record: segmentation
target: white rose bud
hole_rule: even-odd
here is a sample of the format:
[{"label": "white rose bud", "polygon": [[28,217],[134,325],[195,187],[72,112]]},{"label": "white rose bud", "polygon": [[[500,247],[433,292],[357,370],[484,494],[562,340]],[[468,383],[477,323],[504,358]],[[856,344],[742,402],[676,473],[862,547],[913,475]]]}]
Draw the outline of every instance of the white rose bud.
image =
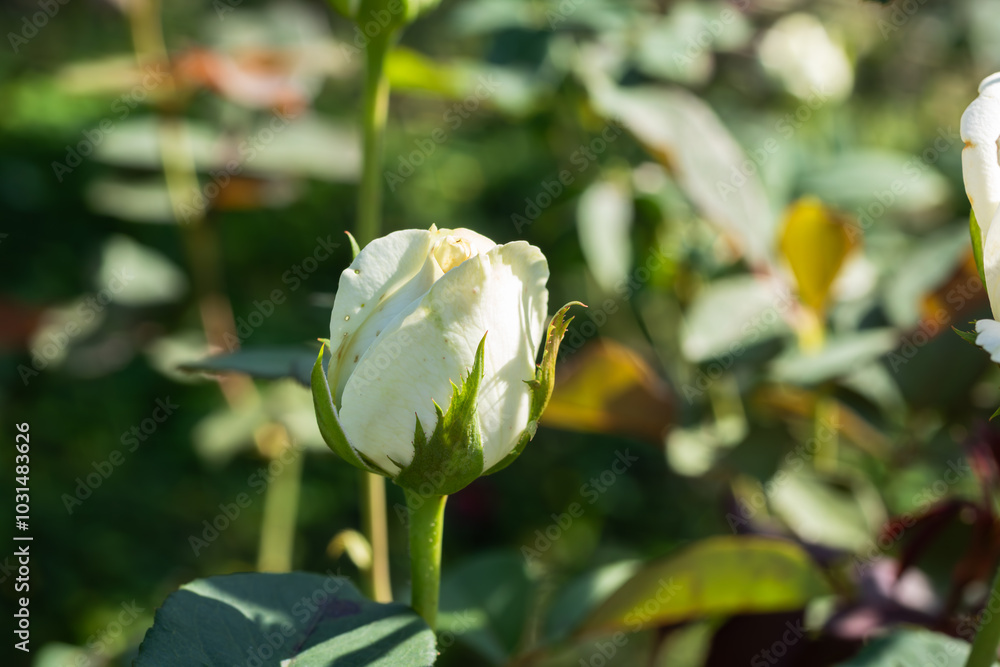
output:
[{"label": "white rose bud", "polygon": [[[996,224],[1000,205],[1000,71],[984,79],[979,86],[979,96],[968,106],[961,119],[960,131],[964,144],[962,155],[964,183],[973,211],[971,230],[978,263],[982,274],[994,317],[1000,319],[1000,224]],[[1000,361],[1000,324],[992,320],[982,320],[976,323],[977,343],[989,352],[995,361]]]},{"label": "white rose bud", "polygon": [[1000,225],[993,225],[1000,203],[1000,71],[984,79],[979,87],[979,96],[971,103],[962,116],[960,130],[964,145],[962,154],[963,174],[967,195],[972,205],[975,219],[979,227],[983,269],[988,294],[995,317],[1000,316],[1000,241]]},{"label": "white rose bud", "polygon": [[364,248],[341,277],[331,317],[329,371],[322,371],[322,352],[313,373],[313,391],[321,430],[330,447],[354,465],[389,476],[405,487],[441,495],[451,494],[480,476],[509,464],[533,435],[552,388],[552,367],[565,326],[563,309],[553,321],[543,364],[536,369],[535,358],[543,338],[548,304],[546,259],[538,248],[521,241],[500,245],[468,229],[444,230],[405,230],[377,239]]}]

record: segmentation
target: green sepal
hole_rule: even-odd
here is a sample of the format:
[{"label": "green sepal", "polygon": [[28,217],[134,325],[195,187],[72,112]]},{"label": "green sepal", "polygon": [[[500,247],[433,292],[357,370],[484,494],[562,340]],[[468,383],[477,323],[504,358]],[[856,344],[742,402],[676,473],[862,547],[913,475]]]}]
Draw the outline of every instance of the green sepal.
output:
[{"label": "green sepal", "polygon": [[960,337],[967,342],[973,345],[976,345],[977,333],[974,331],[963,331],[953,326],[952,327],[953,331]]},{"label": "green sepal", "polygon": [[330,341],[326,339],[319,339],[322,343],[318,356],[311,373],[311,385],[313,400],[319,428],[325,442],[337,455],[355,467],[372,472],[387,475],[369,460],[363,460],[350,444],[339,420],[339,416],[333,400],[323,362],[324,353]]},{"label": "green sepal", "polygon": [[996,411],[993,413],[989,419],[989,421],[991,421],[999,415],[1000,415],[1000,407],[998,407]]},{"label": "green sepal", "polygon": [[984,269],[982,233],[973,209],[970,213],[970,235],[972,243],[973,252],[979,276],[983,284],[986,285]]},{"label": "green sepal", "polygon": [[393,479],[399,486],[424,496],[444,496],[457,492],[482,475],[484,464],[481,427],[478,412],[478,393],[484,372],[484,355],[486,336],[484,335],[477,350],[474,364],[468,376],[459,387],[452,383],[453,391],[448,410],[444,410],[434,401],[437,423],[432,434],[428,437],[417,417],[414,438],[414,457],[408,466],[401,466],[401,472]]},{"label": "green sepal", "polygon": [[500,471],[512,463],[521,453],[534,436],[537,430],[539,420],[548,404],[555,386],[555,367],[560,345],[573,318],[566,319],[567,312],[573,305],[588,307],[581,302],[573,301],[562,307],[552,318],[548,327],[542,360],[536,371],[535,378],[527,381],[530,393],[529,421],[516,446],[509,454],[483,474],[491,474]]},{"label": "green sepal", "polygon": [[352,253],[352,261],[357,258],[360,253],[360,248],[358,243],[354,236],[348,231],[343,232],[348,236]]}]

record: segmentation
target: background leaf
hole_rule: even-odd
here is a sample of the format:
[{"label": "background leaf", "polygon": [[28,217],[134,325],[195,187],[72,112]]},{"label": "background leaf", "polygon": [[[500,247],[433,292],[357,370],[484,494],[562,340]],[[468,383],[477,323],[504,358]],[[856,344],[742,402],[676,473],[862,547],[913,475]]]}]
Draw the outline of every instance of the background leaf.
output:
[{"label": "background leaf", "polygon": [[140,649],[137,667],[187,664],[209,667],[229,667],[255,657],[266,664],[291,659],[287,667],[324,667],[334,664],[346,666],[429,667],[436,657],[434,634],[414,611],[401,604],[378,604],[365,599],[347,579],[302,573],[278,574],[251,573],[212,577],[191,582],[166,599]]},{"label": "background leaf", "polygon": [[628,631],[708,617],[790,610],[803,607],[812,599],[828,592],[827,584],[806,552],[792,542],[759,537],[716,537],[706,539],[684,548],[674,555],[646,565],[589,615],[578,632],[585,633]]}]

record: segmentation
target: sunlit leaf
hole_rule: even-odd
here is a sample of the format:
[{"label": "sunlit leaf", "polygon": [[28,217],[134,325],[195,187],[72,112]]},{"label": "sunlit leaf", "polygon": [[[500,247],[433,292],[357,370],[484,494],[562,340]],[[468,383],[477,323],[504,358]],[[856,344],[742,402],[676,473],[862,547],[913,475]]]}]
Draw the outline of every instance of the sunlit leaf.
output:
[{"label": "sunlit leaf", "polygon": [[848,375],[868,364],[875,362],[884,355],[890,352],[898,345],[899,336],[893,329],[883,328],[850,333],[830,338],[822,350],[814,354],[794,349],[787,352],[774,361],[771,370],[772,377],[780,381],[806,385],[814,384]]},{"label": "sunlit leaf", "polygon": [[785,314],[793,307],[794,297],[778,283],[766,281],[750,276],[738,276],[716,280],[707,284],[697,296],[689,308],[682,326],[682,350],[689,360],[697,362],[729,355],[739,356],[749,347],[788,332]]},{"label": "sunlit leaf", "polygon": [[633,251],[631,237],[633,206],[631,192],[621,183],[610,179],[593,183],[581,196],[578,204],[577,227],[581,246],[589,268],[600,286],[609,292],[626,279],[631,268]]},{"label": "sunlit leaf", "polygon": [[748,613],[787,611],[802,608],[812,599],[828,592],[828,586],[807,553],[794,543],[771,538],[726,536],[710,538],[695,543],[666,558],[646,565],[587,617],[579,633],[628,631],[708,617]]},{"label": "sunlit leaf", "polygon": [[[871,542],[877,535],[878,528],[887,520],[887,514],[879,502],[873,509],[870,485],[867,495],[860,479],[851,484],[847,479],[835,480],[806,472],[781,469],[767,486],[769,502],[774,513],[788,524],[797,535],[809,542],[852,551],[859,551]],[[797,466],[811,462],[804,454],[799,456]],[[817,446],[823,447],[823,441],[818,439]]]},{"label": "sunlit leaf", "polygon": [[602,339],[584,347],[580,353],[560,365],[554,393],[542,419],[543,425],[569,430],[602,433],[627,433],[659,445],[665,430],[671,422],[673,406],[666,386],[651,367],[635,352],[609,339]]},{"label": "sunlit leaf", "polygon": [[680,89],[648,87],[618,88],[607,82],[591,82],[590,89],[596,106],[606,117],[616,119],[643,144],[650,153],[670,169],[681,186],[703,215],[730,239],[753,264],[768,263],[772,255],[772,243],[775,236],[775,219],[757,170],[740,169],[749,161],[742,149],[709,106],[696,96]]},{"label": "sunlit leaf", "polygon": [[150,667],[168,664],[222,667],[245,663],[249,657],[268,665],[292,659],[297,667],[323,667],[333,664],[346,666],[426,667],[436,660],[435,635],[413,610],[401,604],[379,604],[365,599],[347,579],[302,573],[278,574],[248,573],[195,580],[168,597],[142,643],[136,667]]},{"label": "sunlit leaf", "polygon": [[829,204],[851,212],[857,217],[861,228],[867,231],[892,218],[906,219],[909,224],[920,223],[918,218],[947,203],[952,190],[948,180],[932,165],[905,153],[868,149],[837,154],[826,160],[809,162],[809,170],[801,175],[800,188],[817,196]]},{"label": "sunlit leaf", "polygon": [[[353,130],[305,112],[286,120],[274,116],[257,128],[250,128],[243,138],[224,135],[221,131],[191,120],[181,124],[198,171],[213,176],[203,184],[203,192],[210,191],[205,186],[210,182],[223,189],[233,175],[255,176],[283,175],[315,178],[331,181],[353,181],[360,169],[360,144]],[[155,120],[146,117],[123,120],[94,150],[96,159],[116,166],[157,170],[162,169],[159,132]],[[234,153],[241,158],[234,170]]]},{"label": "sunlit leaf", "polygon": [[115,302],[130,306],[144,306],[175,301],[187,288],[187,279],[183,271],[159,251],[143,245],[124,235],[115,235],[108,239],[103,248],[101,265],[98,271],[97,280],[100,289],[105,289],[111,293]]}]

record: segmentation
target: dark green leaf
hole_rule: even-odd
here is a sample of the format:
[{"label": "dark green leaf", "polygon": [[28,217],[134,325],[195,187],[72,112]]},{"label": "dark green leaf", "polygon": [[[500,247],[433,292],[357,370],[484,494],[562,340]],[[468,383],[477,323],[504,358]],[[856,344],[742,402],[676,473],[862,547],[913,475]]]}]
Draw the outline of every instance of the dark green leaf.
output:
[{"label": "dark green leaf", "polygon": [[446,571],[442,579],[440,632],[450,632],[460,641],[475,650],[494,664],[504,664],[518,647],[525,624],[534,586],[527,573],[524,559],[515,552],[494,552],[477,556]]},{"label": "dark green leaf", "polygon": [[413,611],[402,604],[380,604],[365,599],[347,579],[304,573],[277,574],[245,573],[195,580],[168,597],[142,642],[136,667],[190,666],[227,667],[238,664],[278,665],[280,661],[290,667],[366,666],[397,667],[427,667],[435,663],[435,635]]},{"label": "dark green leaf", "polygon": [[276,346],[244,349],[230,353],[209,357],[200,361],[181,365],[181,370],[215,373],[242,373],[259,379],[275,379],[292,378],[307,387],[310,383],[310,370],[313,364],[315,352],[307,347],[294,346],[280,347]]}]

